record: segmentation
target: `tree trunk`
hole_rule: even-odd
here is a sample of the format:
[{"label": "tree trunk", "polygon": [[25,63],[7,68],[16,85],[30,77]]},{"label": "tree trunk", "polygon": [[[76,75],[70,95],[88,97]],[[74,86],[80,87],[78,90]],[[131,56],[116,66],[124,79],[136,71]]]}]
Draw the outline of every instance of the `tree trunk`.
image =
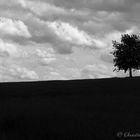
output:
[{"label": "tree trunk", "polygon": [[133,77],[132,74],[132,68],[129,68],[129,77],[132,78]]}]

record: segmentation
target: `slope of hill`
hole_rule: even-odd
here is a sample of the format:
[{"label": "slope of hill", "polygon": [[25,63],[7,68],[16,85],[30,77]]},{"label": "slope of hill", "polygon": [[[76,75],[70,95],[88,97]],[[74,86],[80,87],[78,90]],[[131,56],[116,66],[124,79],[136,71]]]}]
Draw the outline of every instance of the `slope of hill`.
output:
[{"label": "slope of hill", "polygon": [[69,80],[63,81],[59,80],[55,81],[47,81],[27,82],[18,82],[4,83],[0,83],[0,90],[4,91],[0,94],[0,96],[9,96],[7,95],[16,96],[23,96],[42,95],[56,95],[58,96],[64,94],[64,95],[81,94],[85,95],[90,94],[110,94],[114,95],[119,94],[125,95],[123,94],[139,94],[139,88],[140,78],[136,77],[138,78],[112,78],[104,79],[84,80]]},{"label": "slope of hill", "polygon": [[35,140],[82,140],[105,139],[116,139],[121,138],[130,137],[129,133],[134,134],[139,133],[140,127],[140,120],[139,122],[140,114],[140,89],[139,85],[140,81],[140,78],[112,78],[108,79],[82,80],[60,81],[28,82],[6,83],[0,83],[0,140],[6,139]]}]

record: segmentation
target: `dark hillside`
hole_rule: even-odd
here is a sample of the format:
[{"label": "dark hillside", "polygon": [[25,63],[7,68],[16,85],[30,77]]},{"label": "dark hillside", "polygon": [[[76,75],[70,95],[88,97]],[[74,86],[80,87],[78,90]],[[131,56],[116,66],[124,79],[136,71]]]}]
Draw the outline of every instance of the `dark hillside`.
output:
[{"label": "dark hillside", "polygon": [[111,94],[113,95],[118,94],[122,94],[120,95],[129,94],[139,94],[139,90],[140,86],[139,87],[140,82],[140,78],[130,78],[132,79],[127,78],[121,79],[123,78],[111,78],[109,79],[105,79],[85,80],[80,80],[60,81],[49,81],[29,82],[22,82],[4,83],[0,83],[0,90],[3,91],[0,95],[1,96],[9,96],[7,95],[14,96],[20,96],[47,95],[56,95],[58,96],[63,94],[66,95],[80,94],[84,95],[93,94],[106,94],[104,95]]},{"label": "dark hillside", "polygon": [[59,81],[29,82],[7,83],[0,83],[0,140],[67,140],[91,140],[106,139],[111,140],[127,138],[123,134],[131,133],[133,134],[140,133],[140,78],[138,77],[136,78],[114,78],[106,79],[84,80]]}]

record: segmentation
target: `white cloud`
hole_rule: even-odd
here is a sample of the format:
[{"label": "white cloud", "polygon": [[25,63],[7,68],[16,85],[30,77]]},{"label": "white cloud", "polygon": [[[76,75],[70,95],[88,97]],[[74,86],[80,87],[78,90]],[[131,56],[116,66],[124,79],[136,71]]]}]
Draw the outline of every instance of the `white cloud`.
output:
[{"label": "white cloud", "polygon": [[108,78],[114,76],[115,76],[115,72],[114,74],[113,71],[111,67],[107,66],[104,64],[95,64],[91,65],[86,65],[81,71],[83,79],[84,78]]},{"label": "white cloud", "polygon": [[104,37],[99,37],[94,39],[94,41],[97,47],[100,48],[105,49],[102,51],[106,51],[106,50],[110,51],[112,47],[112,41],[115,40],[119,42],[121,41],[121,35],[124,34],[131,34],[137,31],[138,29],[134,26],[130,27],[132,28],[126,30],[123,32],[117,31],[113,31],[109,33],[104,35]]},{"label": "white cloud", "polygon": [[55,33],[55,34],[63,40],[68,41],[75,44],[80,45],[89,45],[87,46],[93,45],[94,42],[93,41],[92,37],[85,32],[81,30],[80,30],[76,27],[73,26],[68,23],[59,21],[54,21],[56,22],[47,22],[48,27],[50,27]]},{"label": "white cloud", "polygon": [[58,14],[58,13],[65,14],[66,12],[66,10],[64,8],[58,7],[50,3],[38,1],[26,0],[19,0],[18,2],[23,8],[28,9],[29,9],[34,13],[40,16],[44,14],[45,12],[47,15],[51,14],[55,14],[53,13]]},{"label": "white cloud", "polygon": [[15,81],[31,80],[38,80],[39,78],[38,74],[34,71],[26,68],[26,67],[16,65],[12,64],[7,65],[3,63],[3,65],[1,62],[0,67],[0,82]]},{"label": "white cloud", "polygon": [[30,38],[31,36],[31,35],[28,30],[28,28],[22,21],[18,20],[13,20],[8,18],[0,17],[0,30],[1,34],[15,35],[23,37]]},{"label": "white cloud", "polygon": [[15,58],[26,58],[28,55],[28,53],[25,49],[24,51],[24,46],[18,44],[14,42],[9,41],[0,39],[0,56],[3,57],[8,57],[9,56]]},{"label": "white cloud", "polygon": [[117,39],[121,36],[119,36],[121,33],[117,31],[109,34],[106,38],[101,38],[97,36],[97,37],[94,35],[93,34],[91,35],[84,31],[79,29],[75,26],[74,26],[69,23],[64,22],[60,21],[57,21],[53,22],[47,22],[48,27],[54,31],[54,32],[61,40],[70,42],[71,43],[75,45],[89,46],[93,48],[101,48],[99,49],[107,47],[108,43],[112,42],[111,38],[112,39],[116,39],[117,37]]},{"label": "white cloud", "polygon": [[20,67],[16,67],[18,66],[11,68],[9,71],[11,75],[15,77],[19,77],[21,79],[28,79],[31,80],[29,79],[35,80],[39,78],[38,75],[34,72],[36,71],[30,70],[26,69],[28,68]]},{"label": "white cloud", "polygon": [[65,77],[67,77],[69,79],[80,79],[81,77],[81,73],[79,69],[77,68],[67,68],[66,70]]},{"label": "white cloud", "polygon": [[62,75],[58,72],[53,69],[54,68],[49,67],[50,71],[49,71],[43,75],[43,80],[69,80],[67,78]]},{"label": "white cloud", "polygon": [[42,65],[47,65],[55,61],[56,60],[53,48],[48,48],[44,50],[38,49],[36,49],[36,53],[35,53],[40,59],[41,57],[40,62]]},{"label": "white cloud", "polygon": [[53,48],[46,48],[46,50],[36,49],[37,55],[40,57],[44,57],[42,58],[47,57],[53,57],[54,56],[54,52]]},{"label": "white cloud", "polygon": [[46,75],[46,79],[48,80],[67,80],[67,78],[63,77],[60,73],[53,71],[51,72],[50,73],[47,77]]},{"label": "white cloud", "polygon": [[18,52],[16,45],[15,45],[11,43],[5,42],[4,41],[0,39],[0,51],[1,55],[3,52],[4,54],[7,53],[8,55],[17,56]]}]

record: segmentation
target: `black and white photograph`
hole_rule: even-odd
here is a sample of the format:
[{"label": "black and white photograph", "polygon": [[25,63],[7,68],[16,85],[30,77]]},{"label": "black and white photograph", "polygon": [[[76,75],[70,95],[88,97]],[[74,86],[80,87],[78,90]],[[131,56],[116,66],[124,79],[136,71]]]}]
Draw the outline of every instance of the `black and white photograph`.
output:
[{"label": "black and white photograph", "polygon": [[134,139],[140,139],[140,0],[0,0],[0,140],[106,140],[125,139],[129,138]]}]

